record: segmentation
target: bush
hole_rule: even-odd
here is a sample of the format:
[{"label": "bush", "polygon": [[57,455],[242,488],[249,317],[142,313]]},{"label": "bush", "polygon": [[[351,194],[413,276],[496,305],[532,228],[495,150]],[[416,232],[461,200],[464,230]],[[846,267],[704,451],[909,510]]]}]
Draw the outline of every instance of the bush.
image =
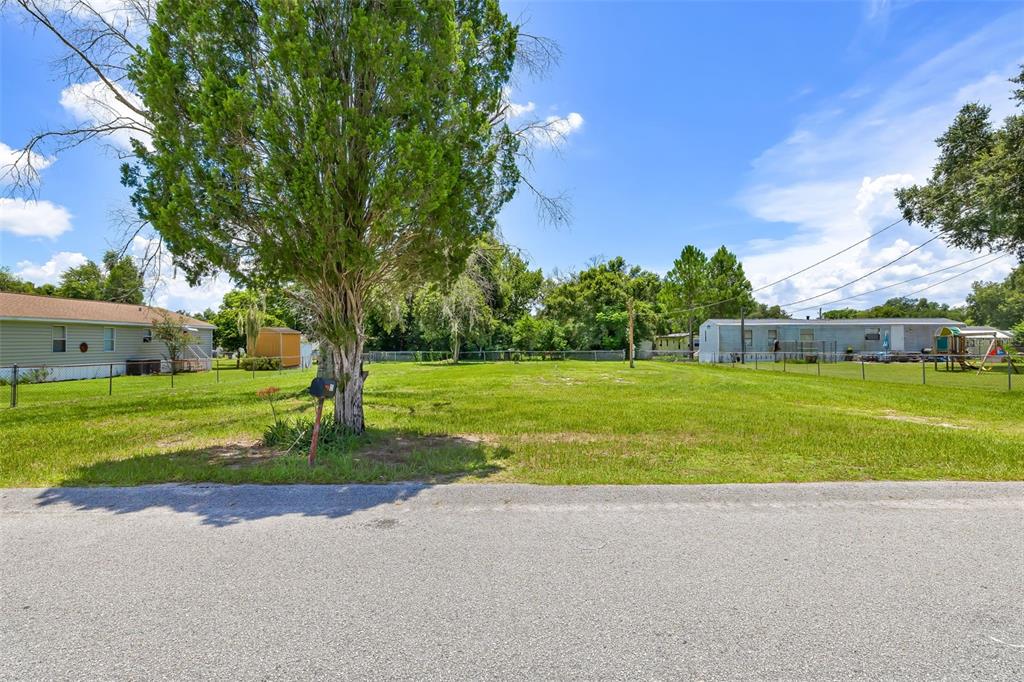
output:
[{"label": "bush", "polygon": [[[276,422],[265,430],[263,436],[263,444],[269,446],[281,446],[302,451],[310,449],[314,421],[312,417],[300,418],[290,421]],[[351,432],[347,427],[334,425],[332,416],[325,415],[322,420],[319,438],[319,449],[327,451],[345,451],[350,449],[359,441],[359,437]]]},{"label": "bush", "polygon": [[1024,352],[1024,319],[1011,329],[1013,336],[1012,343],[1018,350]]},{"label": "bush", "polygon": [[282,365],[281,358],[275,357],[250,357],[241,358],[240,365],[241,369],[248,371],[261,371],[280,370]]}]

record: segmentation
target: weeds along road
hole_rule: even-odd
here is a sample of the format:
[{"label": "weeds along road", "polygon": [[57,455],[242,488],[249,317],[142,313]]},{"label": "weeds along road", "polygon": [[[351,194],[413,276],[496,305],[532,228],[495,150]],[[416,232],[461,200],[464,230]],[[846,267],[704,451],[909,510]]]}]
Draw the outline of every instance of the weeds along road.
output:
[{"label": "weeds along road", "polygon": [[918,483],[563,488],[510,485],[264,486],[156,486],[127,489],[0,490],[0,677],[7,679],[283,679],[328,678],[534,679],[762,678],[1021,679],[1024,674],[1024,484]]}]

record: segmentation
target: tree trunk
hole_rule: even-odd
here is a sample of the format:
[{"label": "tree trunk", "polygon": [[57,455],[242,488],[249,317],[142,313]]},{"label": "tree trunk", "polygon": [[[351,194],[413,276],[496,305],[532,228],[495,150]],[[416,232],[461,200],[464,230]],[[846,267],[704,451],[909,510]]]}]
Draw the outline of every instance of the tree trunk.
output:
[{"label": "tree trunk", "polygon": [[459,360],[460,344],[460,338],[458,332],[453,332],[452,336],[451,345],[452,363],[457,364]]},{"label": "tree trunk", "polygon": [[363,369],[361,356],[364,344],[356,339],[341,346],[331,346],[338,384],[334,402],[334,421],[336,426],[343,426],[355,434],[363,433],[365,429],[363,406],[363,386],[368,373]]}]

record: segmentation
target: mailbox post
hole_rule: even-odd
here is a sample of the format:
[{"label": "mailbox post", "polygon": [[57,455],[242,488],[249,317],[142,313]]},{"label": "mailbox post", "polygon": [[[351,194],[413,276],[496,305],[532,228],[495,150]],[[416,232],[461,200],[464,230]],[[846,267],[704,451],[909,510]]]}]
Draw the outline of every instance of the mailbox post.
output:
[{"label": "mailbox post", "polygon": [[334,380],[315,377],[312,381],[308,390],[311,396],[317,399],[317,404],[315,418],[311,440],[311,444],[308,459],[309,466],[315,465],[315,457],[317,448],[322,415],[322,410],[325,399],[335,395],[336,383]]}]

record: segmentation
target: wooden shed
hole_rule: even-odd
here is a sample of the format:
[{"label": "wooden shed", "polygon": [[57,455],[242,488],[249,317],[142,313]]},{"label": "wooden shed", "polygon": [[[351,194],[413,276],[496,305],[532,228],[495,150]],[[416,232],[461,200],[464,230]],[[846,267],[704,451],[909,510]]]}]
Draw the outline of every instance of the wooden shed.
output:
[{"label": "wooden shed", "polygon": [[262,327],[255,343],[254,355],[258,357],[281,357],[282,367],[299,367],[301,359],[300,344],[301,335],[299,331],[284,327]]}]

